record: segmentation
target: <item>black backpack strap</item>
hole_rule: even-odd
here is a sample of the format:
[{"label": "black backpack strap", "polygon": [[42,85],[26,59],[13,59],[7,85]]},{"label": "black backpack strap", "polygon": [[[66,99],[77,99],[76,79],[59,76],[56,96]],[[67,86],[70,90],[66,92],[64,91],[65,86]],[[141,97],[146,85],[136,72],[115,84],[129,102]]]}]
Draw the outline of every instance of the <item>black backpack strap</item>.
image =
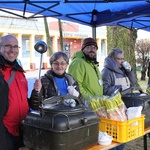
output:
[{"label": "black backpack strap", "polygon": [[7,80],[8,86],[10,86],[10,85],[14,79],[16,72],[17,71],[12,70],[11,76],[10,77],[8,81]]}]

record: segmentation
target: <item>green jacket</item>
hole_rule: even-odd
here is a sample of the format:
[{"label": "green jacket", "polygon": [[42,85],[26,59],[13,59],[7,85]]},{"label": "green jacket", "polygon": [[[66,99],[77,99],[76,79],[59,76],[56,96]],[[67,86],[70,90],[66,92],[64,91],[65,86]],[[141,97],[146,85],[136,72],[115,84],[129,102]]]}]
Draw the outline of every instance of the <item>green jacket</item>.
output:
[{"label": "green jacket", "polygon": [[68,69],[68,73],[71,74],[78,83],[79,85],[80,91],[82,95],[85,100],[90,98],[94,96],[102,96],[103,94],[102,78],[100,72],[98,68],[98,64],[96,64],[93,62],[86,60],[84,55],[82,51],[78,51],[73,55],[71,64],[70,64]]}]

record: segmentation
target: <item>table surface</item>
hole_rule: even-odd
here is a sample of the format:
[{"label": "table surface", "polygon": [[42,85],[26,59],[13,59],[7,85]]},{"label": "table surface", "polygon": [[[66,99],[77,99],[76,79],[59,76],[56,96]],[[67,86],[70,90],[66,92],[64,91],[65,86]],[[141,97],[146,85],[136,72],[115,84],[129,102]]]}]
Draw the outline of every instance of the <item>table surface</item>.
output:
[{"label": "table surface", "polygon": [[119,143],[112,141],[111,145],[104,146],[99,144],[93,145],[95,146],[90,147],[87,149],[85,150],[107,150],[115,147],[121,144],[122,143]]},{"label": "table surface", "polygon": [[[119,143],[112,141],[113,142],[109,145],[105,146],[98,144],[97,144],[86,149],[87,150],[107,150],[118,146],[123,143]],[[149,127],[145,129],[145,134],[143,135],[150,133],[150,127]],[[18,150],[30,150],[32,149],[25,147],[23,147]]]},{"label": "table surface", "polygon": [[[99,144],[93,145],[95,146],[90,147],[87,149],[85,150],[107,150],[118,146],[123,143],[114,142],[114,140],[110,145],[104,146]],[[148,133],[150,133],[150,127],[149,127],[145,129],[145,134],[144,135]]]}]

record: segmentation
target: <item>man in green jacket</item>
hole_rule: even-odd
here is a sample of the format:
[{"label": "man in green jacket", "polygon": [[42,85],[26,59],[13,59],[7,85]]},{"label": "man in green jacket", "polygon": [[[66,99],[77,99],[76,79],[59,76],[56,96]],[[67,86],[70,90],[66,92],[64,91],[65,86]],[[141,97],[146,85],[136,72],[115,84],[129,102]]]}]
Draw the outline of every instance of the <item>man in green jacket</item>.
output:
[{"label": "man in green jacket", "polygon": [[92,38],[87,38],[85,39],[84,39],[82,44],[81,51],[74,53],[71,64],[70,64],[68,69],[68,73],[72,75],[78,83],[79,85],[80,91],[84,99],[86,100],[94,96],[102,96],[103,94],[103,87],[102,78],[98,67],[98,63],[96,60],[96,54],[98,47],[96,41]]}]

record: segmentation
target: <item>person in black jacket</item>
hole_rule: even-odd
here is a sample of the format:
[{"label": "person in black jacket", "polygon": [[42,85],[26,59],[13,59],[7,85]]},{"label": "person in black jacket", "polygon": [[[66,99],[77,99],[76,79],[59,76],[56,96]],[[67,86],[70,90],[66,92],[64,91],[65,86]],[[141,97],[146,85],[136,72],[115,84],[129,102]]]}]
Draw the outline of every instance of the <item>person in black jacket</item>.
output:
[{"label": "person in black jacket", "polygon": [[0,71],[0,149],[3,150],[7,150],[7,147],[5,135],[5,128],[3,122],[3,118],[6,113],[8,109],[8,92],[9,90],[7,82],[4,80],[4,77]]},{"label": "person in black jacket", "polygon": [[35,110],[39,109],[40,103],[41,100],[44,99],[49,98],[54,96],[65,95],[69,94],[80,98],[81,100],[82,98],[80,91],[79,93],[79,88],[78,84],[70,74],[66,73],[66,70],[69,63],[69,59],[67,55],[63,52],[56,52],[50,57],[50,61],[51,69],[47,71],[45,75],[40,78],[42,79],[36,79],[35,83],[34,84],[34,88],[32,91],[30,100],[30,104],[31,108]]},{"label": "person in black jacket", "polygon": [[0,39],[0,149],[9,150],[17,150],[22,147],[24,147],[22,132],[22,122],[28,113],[29,112],[28,97],[27,99],[28,87],[26,77],[25,77],[23,68],[17,63],[16,58],[18,57],[19,51],[18,41],[16,37],[10,34],[3,36]]}]

